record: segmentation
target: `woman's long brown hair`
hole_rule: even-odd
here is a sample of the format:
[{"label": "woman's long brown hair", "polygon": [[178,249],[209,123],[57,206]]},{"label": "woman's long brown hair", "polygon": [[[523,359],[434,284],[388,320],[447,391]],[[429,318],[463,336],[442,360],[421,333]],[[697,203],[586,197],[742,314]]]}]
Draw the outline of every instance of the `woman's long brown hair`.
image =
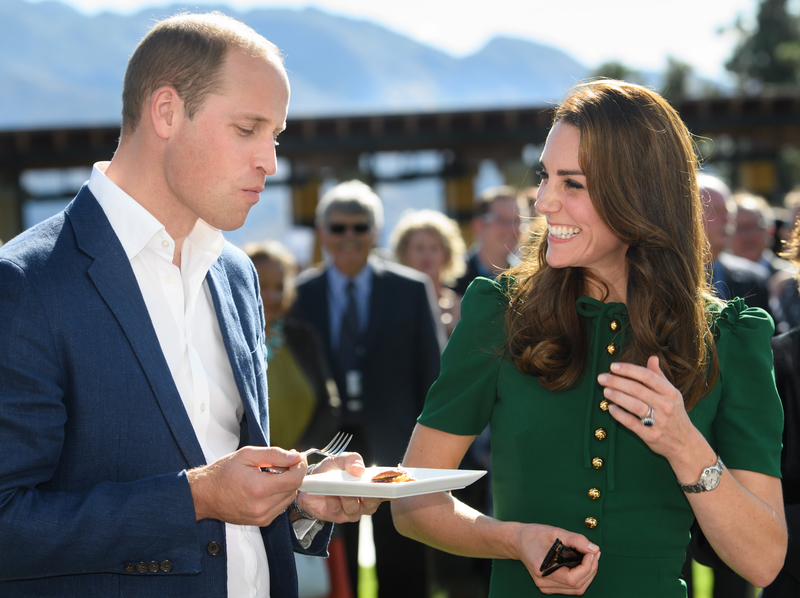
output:
[{"label": "woman's long brown hair", "polygon": [[[579,163],[587,179],[587,188],[595,210],[609,229],[629,247],[626,254],[628,276],[626,305],[630,319],[627,347],[619,360],[644,365],[650,355],[658,356],[663,373],[682,393],[687,410],[694,406],[715,381],[718,370],[717,356],[711,334],[707,303],[711,294],[705,268],[708,250],[696,177],[697,161],[691,135],[673,108],[657,94],[639,86],[612,80],[598,80],[575,86],[555,111],[554,122],[570,123],[580,130]],[[586,294],[590,272],[578,267],[552,268],[546,263],[547,235],[542,233],[532,241],[521,264],[509,272],[516,280],[506,318],[511,358],[520,371],[538,377],[543,388],[564,390],[577,384],[587,367],[588,337],[576,310],[575,300]]]}]

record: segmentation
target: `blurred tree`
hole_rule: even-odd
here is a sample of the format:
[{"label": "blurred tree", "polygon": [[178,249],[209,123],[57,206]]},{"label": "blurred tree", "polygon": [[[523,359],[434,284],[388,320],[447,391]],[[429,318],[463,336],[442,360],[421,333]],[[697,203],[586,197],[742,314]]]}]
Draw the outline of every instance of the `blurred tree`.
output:
[{"label": "blurred tree", "polygon": [[668,56],[666,70],[664,76],[662,95],[669,99],[684,97],[687,93],[689,80],[693,70],[691,65],[672,56]]},{"label": "blurred tree", "polygon": [[747,31],[739,18],[735,26],[742,38],[731,57],[725,65],[726,69],[738,76],[740,88],[748,92],[757,92],[767,87],[786,85],[797,85],[800,80],[800,22],[796,16],[789,13],[786,0],[761,0],[754,31]]},{"label": "blurred tree", "polygon": [[636,83],[640,82],[641,76],[638,72],[630,68],[621,62],[616,60],[610,60],[599,65],[592,74],[593,77],[606,77],[612,79],[616,79]]}]

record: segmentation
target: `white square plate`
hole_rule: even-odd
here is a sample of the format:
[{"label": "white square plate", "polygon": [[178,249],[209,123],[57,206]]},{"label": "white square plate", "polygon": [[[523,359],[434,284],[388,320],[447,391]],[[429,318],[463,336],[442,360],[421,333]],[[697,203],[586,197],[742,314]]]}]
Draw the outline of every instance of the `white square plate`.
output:
[{"label": "white square plate", "polygon": [[336,496],[365,497],[392,499],[463,488],[471,484],[487,473],[483,470],[457,470],[417,468],[403,468],[414,481],[393,483],[374,483],[370,481],[376,474],[396,468],[392,467],[368,467],[362,477],[358,478],[342,470],[332,471],[306,476],[299,490],[312,494]]}]

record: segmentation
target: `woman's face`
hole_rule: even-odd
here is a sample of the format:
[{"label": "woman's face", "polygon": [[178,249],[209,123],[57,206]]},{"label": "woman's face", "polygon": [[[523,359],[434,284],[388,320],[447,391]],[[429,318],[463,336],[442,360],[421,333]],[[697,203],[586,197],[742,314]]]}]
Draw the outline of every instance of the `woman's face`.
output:
[{"label": "woman's face", "polygon": [[435,281],[439,281],[441,272],[445,265],[447,258],[445,248],[439,235],[429,230],[422,229],[410,233],[408,245],[405,257],[405,263],[411,267],[427,274]]},{"label": "woman's face", "polygon": [[285,286],[285,274],[283,266],[279,262],[261,259],[255,263],[255,265],[259,280],[267,329],[280,317],[284,314],[285,308],[284,302],[285,298],[284,290]]},{"label": "woman's face", "polygon": [[593,205],[586,186],[586,177],[579,164],[580,129],[571,124],[559,122],[553,126],[547,140],[541,160],[543,173],[535,205],[536,209],[546,218],[548,229],[547,263],[553,268],[580,267],[588,269],[611,288],[624,281],[626,270],[625,261],[626,245],[614,235],[601,219]]}]

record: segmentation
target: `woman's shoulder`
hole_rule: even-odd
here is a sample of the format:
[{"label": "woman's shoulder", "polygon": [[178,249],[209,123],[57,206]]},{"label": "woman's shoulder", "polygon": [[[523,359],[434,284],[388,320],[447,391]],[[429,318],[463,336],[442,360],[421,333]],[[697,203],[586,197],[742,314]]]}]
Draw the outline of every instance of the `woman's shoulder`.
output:
[{"label": "woman's shoulder", "polygon": [[774,323],[770,315],[762,308],[747,306],[746,301],[740,297],[726,302],[710,299],[706,302],[707,308],[715,335],[722,339],[728,336],[751,335],[765,335],[770,339],[774,333]]}]

